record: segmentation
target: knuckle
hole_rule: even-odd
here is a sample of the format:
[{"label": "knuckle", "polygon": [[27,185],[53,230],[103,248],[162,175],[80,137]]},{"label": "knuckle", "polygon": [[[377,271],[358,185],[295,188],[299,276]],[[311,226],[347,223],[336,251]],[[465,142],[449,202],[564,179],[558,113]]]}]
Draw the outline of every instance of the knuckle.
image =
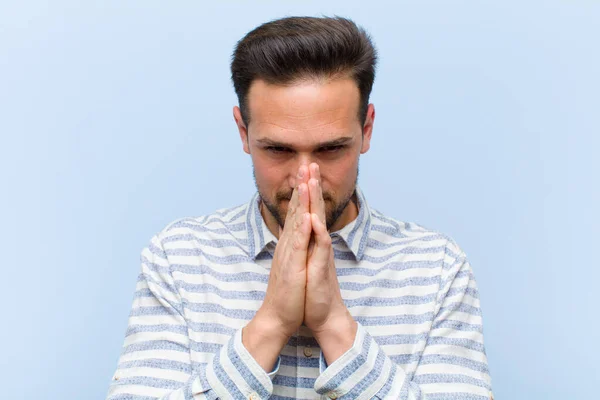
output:
[{"label": "knuckle", "polygon": [[302,250],[302,246],[303,248],[300,238],[297,236],[293,239],[292,244],[292,248],[295,252],[296,251]]},{"label": "knuckle", "polygon": [[294,207],[290,205],[290,207],[288,209],[287,216],[290,217],[294,216],[295,214],[295,207]]}]

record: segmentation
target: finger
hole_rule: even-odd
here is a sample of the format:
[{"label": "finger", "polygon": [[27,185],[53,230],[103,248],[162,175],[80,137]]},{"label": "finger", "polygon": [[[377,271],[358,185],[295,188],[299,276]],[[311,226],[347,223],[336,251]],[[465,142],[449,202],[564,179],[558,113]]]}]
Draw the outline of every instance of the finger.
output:
[{"label": "finger", "polygon": [[309,180],[310,202],[310,212],[318,215],[320,220],[326,225],[326,214],[325,203],[323,198],[322,187],[320,172],[318,164],[314,163],[310,165],[310,171],[311,179]]},{"label": "finger", "polygon": [[317,214],[313,213],[311,215],[311,227],[314,234],[315,242],[311,259],[319,265],[329,265],[330,254],[332,250],[331,242],[331,238],[327,230],[325,225]]},{"label": "finger", "polygon": [[292,225],[295,219],[295,215],[298,202],[298,190],[296,187],[293,191],[292,196],[289,202],[288,203],[288,207],[286,217],[283,228],[283,231],[286,231],[288,227]]},{"label": "finger", "polygon": [[309,213],[309,198],[308,187],[305,183],[301,183],[298,187],[298,202],[294,219],[295,221],[294,230],[299,229],[302,223],[303,218],[305,213]]},{"label": "finger", "polygon": [[306,265],[306,263],[308,252],[308,247],[312,230],[310,213],[306,212],[301,214],[300,224],[298,228],[290,238],[292,246],[291,263],[297,265]]},{"label": "finger", "polygon": [[302,212],[300,213],[310,212],[310,197],[309,199],[310,194],[308,186],[306,183],[301,183],[299,186],[298,212],[298,213]]},{"label": "finger", "polygon": [[[314,233],[311,232],[311,234],[308,246],[308,255],[309,257],[312,256],[313,250],[314,252],[315,240]],[[312,221],[311,223],[311,230],[312,228]]]},{"label": "finger", "polygon": [[288,201],[288,206],[285,223],[284,224],[284,229],[292,224],[295,219],[295,215],[298,204],[298,199],[299,195],[298,190],[298,186],[296,186],[292,192],[292,196],[289,202]]},{"label": "finger", "polygon": [[310,175],[309,168],[305,165],[300,165],[300,166],[297,173],[297,179],[296,186],[297,186],[301,183],[307,183],[309,178],[310,178],[309,173]]},{"label": "finger", "polygon": [[292,194],[292,198],[290,200],[288,204],[288,210],[284,227],[292,225],[287,223],[290,221],[294,221],[297,213],[297,209],[299,204],[299,197],[298,188],[300,184],[308,180],[308,169],[302,164],[297,171],[296,181],[296,185]]},{"label": "finger", "polygon": [[316,163],[311,163],[309,166],[310,174],[310,178],[316,179],[319,180],[321,179],[319,165]]}]

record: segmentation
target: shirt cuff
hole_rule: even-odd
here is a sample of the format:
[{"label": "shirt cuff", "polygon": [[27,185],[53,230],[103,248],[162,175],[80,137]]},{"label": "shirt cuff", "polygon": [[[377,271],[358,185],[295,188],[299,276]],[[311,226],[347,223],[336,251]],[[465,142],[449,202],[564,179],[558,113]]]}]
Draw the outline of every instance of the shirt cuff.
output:
[{"label": "shirt cuff", "polygon": [[234,335],[215,355],[212,360],[208,363],[206,371],[206,379],[219,398],[252,399],[268,399],[271,395],[273,390],[272,378],[278,373],[280,362],[279,357],[273,371],[267,374],[264,370],[256,361],[242,344],[242,330],[240,329]]},{"label": "shirt cuff", "polygon": [[272,372],[271,372],[267,374],[270,378],[272,380],[278,372],[280,367],[281,358],[282,357],[278,356],[277,360]]},{"label": "shirt cuff", "polygon": [[328,366],[323,353],[322,350],[320,354],[319,365],[319,373],[322,374],[323,374]]},{"label": "shirt cuff", "polygon": [[[320,363],[321,374],[317,379],[314,386],[315,391],[332,399],[338,398],[359,399],[371,399],[379,393],[392,376],[400,374],[404,375],[404,371],[393,363],[362,325],[358,323],[355,341],[350,349],[331,364],[327,365],[322,353]],[[400,377],[394,376],[402,381],[406,380],[404,376]]]}]

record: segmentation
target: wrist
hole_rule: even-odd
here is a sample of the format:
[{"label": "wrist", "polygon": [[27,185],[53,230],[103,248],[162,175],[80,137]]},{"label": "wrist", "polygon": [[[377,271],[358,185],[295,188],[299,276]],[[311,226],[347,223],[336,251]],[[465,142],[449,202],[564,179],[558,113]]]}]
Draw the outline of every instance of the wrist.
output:
[{"label": "wrist", "polygon": [[330,365],[350,349],[354,344],[358,327],[357,323],[349,313],[347,315],[331,321],[322,327],[317,331],[312,333],[320,346],[326,361]]},{"label": "wrist", "polygon": [[281,351],[287,342],[289,337],[274,320],[267,317],[258,312],[253,319],[242,329],[242,343],[248,351],[257,362],[267,373],[271,372]]}]

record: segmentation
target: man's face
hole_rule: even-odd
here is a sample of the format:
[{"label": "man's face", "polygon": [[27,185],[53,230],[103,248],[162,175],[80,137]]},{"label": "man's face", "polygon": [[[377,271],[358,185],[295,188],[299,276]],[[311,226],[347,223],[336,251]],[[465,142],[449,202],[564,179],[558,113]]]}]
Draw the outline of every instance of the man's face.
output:
[{"label": "man's face", "polygon": [[373,105],[369,106],[366,124],[362,125],[358,117],[360,95],[355,81],[350,78],[341,78],[336,80],[305,81],[286,86],[269,84],[261,80],[253,81],[248,96],[250,122],[248,127],[244,127],[238,107],[234,108],[234,114],[246,152],[252,156],[256,185],[263,203],[281,227],[284,223],[289,201],[296,184],[296,175],[300,165],[319,164],[322,189],[326,207],[327,228],[331,229],[348,204],[354,192],[358,173],[359,155],[369,150],[374,114]]}]

